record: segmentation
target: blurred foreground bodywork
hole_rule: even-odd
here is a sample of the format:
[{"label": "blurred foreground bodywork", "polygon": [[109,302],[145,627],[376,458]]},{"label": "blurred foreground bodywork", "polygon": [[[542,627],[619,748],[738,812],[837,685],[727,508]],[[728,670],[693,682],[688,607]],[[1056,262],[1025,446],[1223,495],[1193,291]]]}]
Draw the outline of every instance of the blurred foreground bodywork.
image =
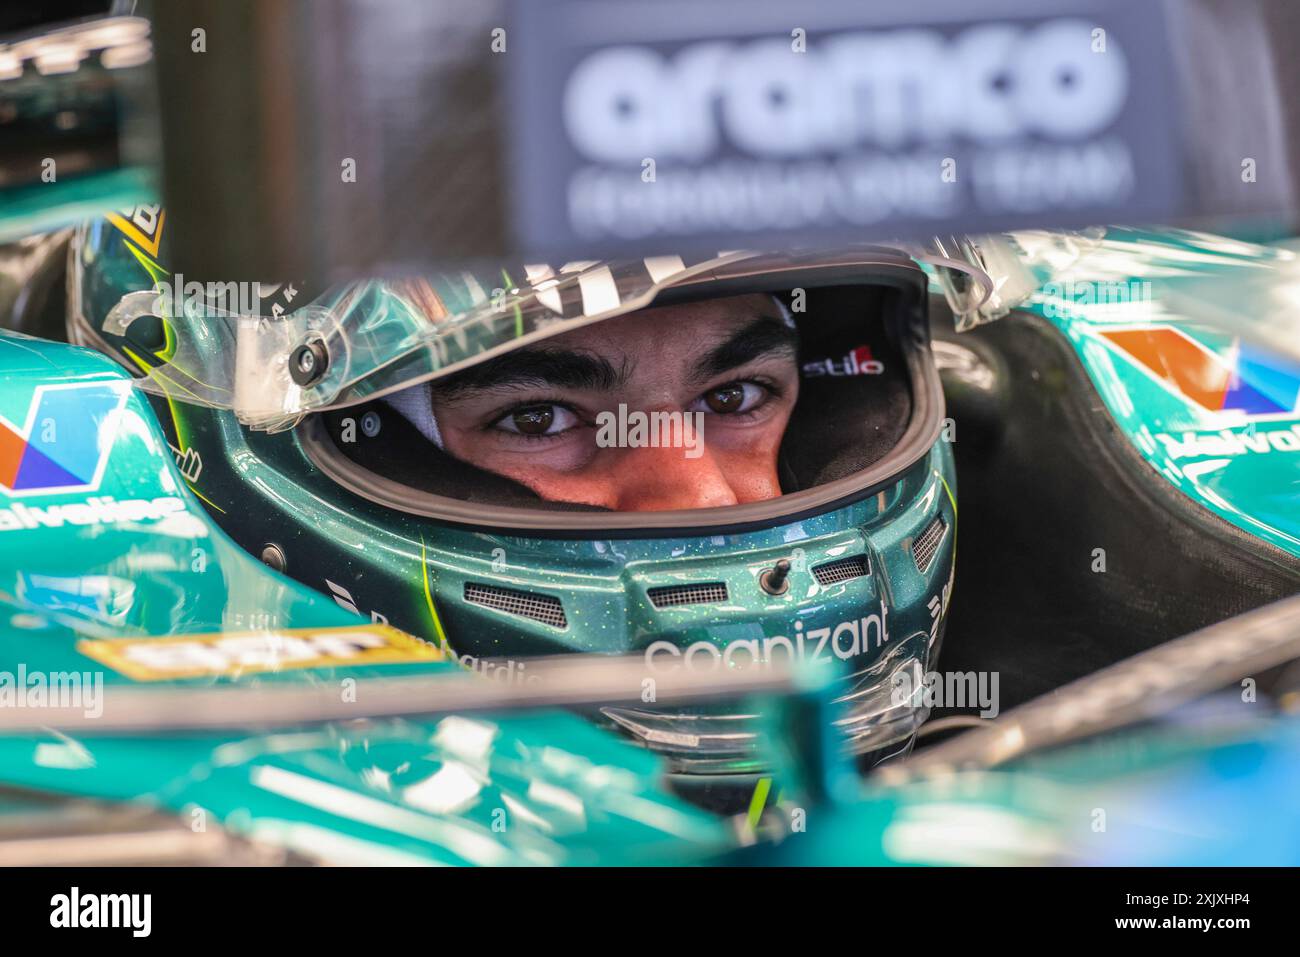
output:
[{"label": "blurred foreground bodywork", "polygon": [[[72,693],[67,676],[84,676],[81,700],[111,716],[115,692],[160,682],[188,687],[253,686],[267,694],[299,684],[332,686],[365,708],[368,677],[459,672],[436,649],[365,620],[250,558],[213,525],[189,491],[146,403],[112,362],[82,349],[5,334],[0,337],[0,412],[8,443],[0,450],[7,492],[0,515],[0,589],[6,624],[0,635],[0,694],[16,709],[40,686],[56,697]],[[558,863],[680,861],[727,843],[726,827],[664,791],[656,758],[566,713],[542,712],[524,718],[460,717],[347,721],[296,731],[103,737],[50,733],[0,738],[0,781],[12,786],[96,799],[139,802],[177,815],[199,832],[208,825],[313,858],[353,862]],[[77,450],[57,444],[58,429],[80,429],[93,417],[90,446]],[[172,648],[170,660],[156,652],[160,638]],[[303,658],[305,639],[323,654]],[[93,680],[102,681],[101,701],[92,697]],[[185,643],[164,636],[207,636]],[[234,634],[239,647],[218,643]],[[9,423],[27,423],[26,436]]]},{"label": "blurred foreground bodywork", "polygon": [[[575,717],[553,712],[497,719],[480,715],[346,721],[263,733],[110,734],[28,733],[0,738],[0,780],[15,790],[0,819],[0,862],[57,861],[61,827],[85,838],[75,800],[39,828],[32,808],[50,803],[30,791],[142,805],[163,817],[124,811],[99,826],[117,837],[85,844],[81,854],[148,863],[170,859],[287,862],[546,864],[681,863],[716,859],[737,841],[785,836],[724,859],[756,863],[1092,863],[1284,861],[1293,858],[1295,737],[1292,723],[1224,724],[1216,731],[1104,739],[1044,758],[1023,757],[1004,770],[956,769],[944,775],[857,785],[844,765],[815,694],[772,712],[784,729],[786,775],[740,831],[664,792],[660,760]],[[228,542],[195,505],[142,397],[125,391],[117,421],[100,423],[114,437],[94,492],[119,504],[175,498],[184,506],[162,516],[86,524],[64,494],[11,496],[0,522],[6,558],[1,585],[9,617],[2,645],[5,670],[36,675],[101,670],[106,701],[140,684],[113,668],[131,659],[141,682],[152,685],[171,659],[105,653],[113,641],[139,647],[150,636],[303,629],[341,636],[366,624],[327,599],[272,572]],[[223,652],[236,658],[182,658],[185,668],[207,659],[211,670],[165,683],[196,690],[251,685],[270,695],[299,685],[350,687],[364,707],[368,675],[454,672],[455,666],[436,660],[292,668],[291,637]],[[107,360],[79,349],[4,335],[0,356],[9,371],[0,410],[11,423],[40,382],[110,396],[124,378]],[[1242,844],[1241,828],[1267,814],[1274,842]],[[5,481],[28,492],[45,479],[20,465]],[[1105,831],[1093,830],[1096,807],[1108,813]],[[1251,811],[1224,816],[1225,803]],[[3,820],[27,822],[4,834]],[[1175,831],[1151,824],[1157,812]]]},{"label": "blurred foreground bodywork", "polygon": [[[241,729],[192,727],[182,733],[32,731],[30,727],[0,735],[0,863],[196,863],[684,864],[692,861],[801,864],[1295,864],[1300,843],[1294,672],[1272,704],[1246,705],[1235,684],[1248,666],[1216,672],[1216,640],[1182,660],[1184,680],[1167,699],[1141,683],[1179,672],[1133,661],[1127,679],[1147,707],[1122,715],[1113,696],[1051,698],[1007,715],[861,784],[844,763],[816,686],[771,701],[765,743],[777,753],[775,778],[758,781],[749,814],[740,822],[719,819],[684,802],[664,785],[665,765],[654,755],[555,708],[527,714],[410,714]],[[60,674],[103,680],[104,704],[145,687],[251,690],[271,703],[303,689],[349,696],[364,714],[368,692],[397,675],[458,676],[436,652],[268,569],[224,536],[197,501],[194,485],[205,463],[170,446],[151,409],[111,362],[81,349],[0,333],[0,717],[12,718]],[[1026,310],[1067,338],[1127,443],[1176,493],[1240,531],[1260,559],[1286,570],[1300,553],[1295,497],[1300,376],[1296,356],[1294,246],[1238,243],[1222,236],[1114,231],[1049,283]],[[496,255],[520,237],[499,197],[507,176],[494,79],[461,58],[492,12],[476,11],[460,52],[426,66],[449,93],[434,109],[472,103],[471,123],[420,122],[420,135],[439,130],[436,144],[407,153],[404,125],[351,150],[344,131],[327,126],[290,138],[295,149],[359,156],[365,177],[340,196],[332,162],[319,169],[285,160],[282,123],[312,126],[312,113],[257,96],[259,83],[293,91],[293,70],[320,70],[320,58],[279,56],[275,32],[298,25],[279,14],[255,26],[251,6],[209,7],[220,29],[257,33],[266,72],[222,70],[216,50],[208,74],[164,106],[174,134],[166,183],[176,199],[210,204],[195,218],[187,253],[221,269],[321,275],[436,256]],[[43,125],[38,150],[6,166],[0,232],[8,239],[143,201],[158,172],[147,122],[120,139],[121,125],[148,117],[151,82],[137,25],[124,24],[117,39],[131,54],[104,61],[109,46],[76,43],[76,72],[42,68],[37,60],[68,49],[68,36],[25,47],[16,77],[13,48],[0,51],[3,122]],[[1195,215],[1294,209],[1293,172],[1285,168],[1287,135],[1297,138],[1277,97],[1260,96],[1260,108],[1278,120],[1261,155],[1259,189],[1244,189],[1229,118],[1195,127],[1209,132],[1216,149],[1188,149],[1193,187],[1179,209]],[[1213,2],[1181,28],[1196,35],[1215,23],[1234,29],[1235,42],[1290,20],[1277,4],[1255,19]],[[409,157],[437,145],[436,162],[421,165],[441,191],[413,217],[374,214],[405,202]],[[188,120],[228,137],[241,161],[220,167],[222,186],[209,190],[208,143],[183,134]],[[347,5],[330,5],[296,36],[318,54],[346,17]],[[178,4],[162,9],[164,33],[186,41],[190,14]],[[329,196],[325,223],[304,224],[287,213]],[[159,63],[166,77],[194,66],[183,41]],[[1275,633],[1277,659],[1249,658],[1249,668],[1283,667],[1288,636]],[[65,174],[38,186],[47,141]],[[310,89],[307,102],[329,101],[346,71]],[[1226,622],[1221,652],[1261,619]],[[1232,690],[1231,709],[1213,711],[1213,678]],[[1261,56],[1255,78],[1289,68]],[[1294,605],[1275,607],[1282,627],[1294,628]],[[1203,87],[1223,74],[1198,61]],[[36,282],[20,254],[11,274]],[[463,176],[464,155],[491,159]],[[1044,385],[1044,394],[1069,388],[1063,379]]]},{"label": "blurred foreground bodywork", "polygon": [[[64,827],[80,834],[78,801],[131,801],[162,817],[113,816],[122,834],[176,834],[175,824],[213,839],[109,842],[112,860],[156,861],[168,854],[265,862],[678,863],[719,859],[739,843],[759,842],[733,859],[753,863],[1030,863],[1239,862],[1288,859],[1294,735],[1262,706],[1258,721],[1122,736],[1094,726],[1093,740],[1040,757],[1032,753],[1064,742],[1042,739],[1001,769],[955,767],[935,777],[921,774],[948,745],[919,753],[916,762],[860,785],[843,761],[816,692],[779,699],[770,712],[767,744],[780,752],[775,778],[758,782],[751,812],[738,824],[702,812],[668,793],[660,760],[571,715],[552,712],[519,717],[484,714],[348,720],[275,730],[138,734],[22,733],[0,738],[0,780],[14,789],[13,822],[62,793],[71,801],[42,827],[53,841]],[[168,685],[200,692],[232,687],[266,692],[354,687],[361,708],[379,679],[405,674],[453,675],[456,667],[401,641],[378,650],[397,659],[366,664],[328,659],[292,668],[299,630],[338,636],[384,628],[259,564],[220,532],[192,496],[203,464],[168,446],[151,407],[110,360],[74,347],[6,334],[0,341],[5,372],[0,408],[7,424],[6,507],[0,514],[1,589],[9,615],[0,664],[12,674],[100,671],[107,703],[115,690]],[[92,442],[57,444],[68,415],[96,424]],[[1280,842],[1251,844],[1240,828],[1267,817]],[[21,863],[44,851],[18,837],[27,825],[13,825],[10,861]],[[1176,841],[1149,825],[1155,807],[1179,820]],[[1193,685],[1208,675],[1209,658],[1190,657],[1184,678]],[[183,652],[140,655],[140,645],[174,648],[177,637],[197,636]],[[1254,812],[1223,822],[1224,802],[1249,801]],[[1014,726],[1014,711],[967,741]],[[1096,808],[1106,810],[1106,830],[1094,830]],[[166,677],[167,668],[189,669],[190,677]],[[1048,702],[1051,721],[1067,711]]]}]

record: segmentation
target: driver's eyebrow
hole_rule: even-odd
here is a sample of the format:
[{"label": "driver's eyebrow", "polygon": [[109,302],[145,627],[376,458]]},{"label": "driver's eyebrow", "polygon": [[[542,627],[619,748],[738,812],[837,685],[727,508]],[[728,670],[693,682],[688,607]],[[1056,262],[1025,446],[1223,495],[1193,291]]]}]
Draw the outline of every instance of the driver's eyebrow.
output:
[{"label": "driver's eyebrow", "polygon": [[480,363],[432,384],[432,391],[440,400],[453,401],[472,391],[487,391],[526,387],[545,387],[599,391],[612,391],[625,386],[628,375],[628,367],[617,368],[602,356],[552,347],[527,347]]},{"label": "driver's eyebrow", "polygon": [[773,317],[762,317],[745,326],[734,335],[696,360],[692,369],[693,379],[699,381],[707,380],[759,358],[769,356],[793,356],[797,355],[798,333],[780,319]]}]

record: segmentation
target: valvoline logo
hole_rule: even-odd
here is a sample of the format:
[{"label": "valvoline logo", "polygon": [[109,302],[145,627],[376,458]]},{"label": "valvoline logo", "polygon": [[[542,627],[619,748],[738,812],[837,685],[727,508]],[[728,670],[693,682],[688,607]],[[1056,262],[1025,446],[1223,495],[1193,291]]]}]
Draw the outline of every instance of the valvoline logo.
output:
[{"label": "valvoline logo", "polygon": [[23,496],[92,491],[98,488],[112,447],[121,410],[127,400],[130,384],[122,380],[39,386],[33,394],[21,429],[0,414],[0,491],[12,496]]},{"label": "valvoline logo", "polygon": [[825,376],[839,376],[878,375],[884,372],[883,363],[873,357],[870,347],[865,344],[853,349],[842,358],[828,358],[811,361],[804,364],[802,368],[803,374],[810,377]]}]

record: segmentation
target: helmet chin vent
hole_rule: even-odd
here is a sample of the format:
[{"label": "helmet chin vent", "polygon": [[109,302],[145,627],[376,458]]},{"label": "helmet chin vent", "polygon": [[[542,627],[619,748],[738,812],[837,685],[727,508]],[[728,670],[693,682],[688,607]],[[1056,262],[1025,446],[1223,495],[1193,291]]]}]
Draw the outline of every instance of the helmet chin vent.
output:
[{"label": "helmet chin vent", "polygon": [[928,569],[936,554],[947,528],[946,522],[942,515],[937,515],[915,539],[912,548],[914,559],[918,570],[924,573]]},{"label": "helmet chin vent", "polygon": [[661,608],[697,604],[718,604],[728,600],[728,590],[725,582],[709,582],[655,587],[647,590],[647,596],[655,608]]},{"label": "helmet chin vent", "polygon": [[480,605],[509,614],[537,621],[558,629],[567,629],[567,619],[561,601],[556,597],[467,581],[464,588],[464,597],[467,602]]},{"label": "helmet chin vent", "polygon": [[857,555],[836,560],[815,566],[812,570],[815,579],[821,586],[828,586],[870,575],[870,566],[866,555]]}]

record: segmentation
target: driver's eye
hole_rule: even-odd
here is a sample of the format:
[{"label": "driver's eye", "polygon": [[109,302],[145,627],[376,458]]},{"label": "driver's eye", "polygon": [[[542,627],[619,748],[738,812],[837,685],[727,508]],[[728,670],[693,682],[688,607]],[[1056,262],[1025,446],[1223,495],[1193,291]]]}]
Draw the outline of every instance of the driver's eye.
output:
[{"label": "driver's eye", "polygon": [[565,431],[577,422],[576,416],[569,410],[555,404],[542,404],[515,409],[508,413],[495,423],[497,427],[505,431],[531,436],[552,435]]},{"label": "driver's eye", "polygon": [[709,391],[702,396],[703,402],[713,413],[730,414],[751,410],[762,398],[765,391],[755,383],[730,383]]},{"label": "driver's eye", "polygon": [[553,407],[535,407],[514,412],[510,417],[510,421],[516,430],[525,434],[536,435],[545,434],[552,426],[555,417]]}]

